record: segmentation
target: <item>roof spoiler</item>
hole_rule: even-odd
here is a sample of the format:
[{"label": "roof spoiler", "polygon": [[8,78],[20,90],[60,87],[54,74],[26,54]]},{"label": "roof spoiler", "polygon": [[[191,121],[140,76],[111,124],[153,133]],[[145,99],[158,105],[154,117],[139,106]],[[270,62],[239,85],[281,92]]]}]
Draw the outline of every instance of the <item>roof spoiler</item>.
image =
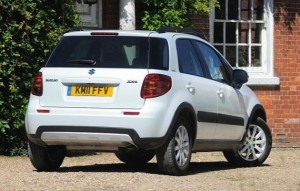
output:
[{"label": "roof spoiler", "polygon": [[162,27],[157,30],[158,33],[175,32],[179,33],[183,33],[193,35],[201,38],[207,41],[208,40],[204,34],[194,30],[188,27],[183,28],[177,27],[168,26],[166,27]]}]

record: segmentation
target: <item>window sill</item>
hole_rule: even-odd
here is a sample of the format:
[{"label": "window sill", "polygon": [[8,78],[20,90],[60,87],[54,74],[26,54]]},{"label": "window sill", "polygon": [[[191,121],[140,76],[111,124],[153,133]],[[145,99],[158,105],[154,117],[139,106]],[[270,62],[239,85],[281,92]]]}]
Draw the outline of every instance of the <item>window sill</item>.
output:
[{"label": "window sill", "polygon": [[280,85],[280,81],[279,77],[275,76],[262,76],[264,75],[258,76],[253,76],[249,75],[249,79],[247,83],[246,84],[250,86],[252,85],[253,86],[265,86],[276,85]]}]

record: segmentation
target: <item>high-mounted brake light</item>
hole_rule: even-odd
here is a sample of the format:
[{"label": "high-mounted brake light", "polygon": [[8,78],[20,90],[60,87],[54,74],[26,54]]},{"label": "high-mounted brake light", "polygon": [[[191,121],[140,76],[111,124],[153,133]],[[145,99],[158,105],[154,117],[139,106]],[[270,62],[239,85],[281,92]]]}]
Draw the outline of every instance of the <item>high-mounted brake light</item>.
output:
[{"label": "high-mounted brake light", "polygon": [[141,97],[144,98],[152,98],[161,96],[168,92],[170,90],[172,86],[172,82],[171,77],[161,74],[149,74],[145,77],[141,91]]},{"label": "high-mounted brake light", "polygon": [[40,113],[50,113],[50,110],[44,109],[37,109],[37,112]]},{"label": "high-mounted brake light", "polygon": [[139,115],[141,113],[139,112],[134,112],[127,111],[123,112],[124,115],[128,115],[132,116]]},{"label": "high-mounted brake light", "polygon": [[38,96],[42,96],[43,92],[43,81],[42,72],[38,72],[35,77],[35,78],[32,88],[31,93],[34,95]]},{"label": "high-mounted brake light", "polygon": [[91,35],[94,36],[118,36],[118,33],[114,32],[91,32]]}]

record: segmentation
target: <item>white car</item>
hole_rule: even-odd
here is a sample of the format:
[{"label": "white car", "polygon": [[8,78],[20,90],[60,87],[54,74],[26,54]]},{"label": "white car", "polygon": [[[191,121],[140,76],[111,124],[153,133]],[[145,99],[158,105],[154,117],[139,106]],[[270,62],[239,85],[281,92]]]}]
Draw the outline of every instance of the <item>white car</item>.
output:
[{"label": "white car", "polygon": [[185,31],[168,32],[163,29],[158,31],[131,31],[109,30],[78,31],[65,34],[45,65],[37,74],[32,89],[26,116],[26,130],[29,141],[29,156],[32,163],[35,168],[42,171],[51,171],[56,170],[61,166],[67,150],[90,150],[115,152],[116,156],[123,162],[133,165],[141,165],[146,163],[156,155],[159,169],[165,174],[180,175],[187,173],[192,153],[203,151],[223,151],[224,155],[229,162],[239,166],[256,166],[262,164],[269,155],[272,145],[272,138],[270,130],[266,123],[266,112],[254,93],[245,84],[248,79],[247,73],[240,69],[233,69],[218,51],[207,42],[197,35],[184,33]]}]

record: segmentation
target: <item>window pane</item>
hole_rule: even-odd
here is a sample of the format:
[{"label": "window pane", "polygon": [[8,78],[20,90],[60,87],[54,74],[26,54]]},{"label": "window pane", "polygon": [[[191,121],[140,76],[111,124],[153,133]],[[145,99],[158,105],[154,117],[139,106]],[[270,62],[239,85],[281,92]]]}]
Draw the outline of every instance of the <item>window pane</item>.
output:
[{"label": "window pane", "polygon": [[228,0],[228,19],[231,20],[236,20],[240,19],[238,17],[238,0]]},{"label": "window pane", "polygon": [[239,43],[248,43],[248,33],[249,29],[248,31],[249,24],[247,23],[239,23]]},{"label": "window pane", "polygon": [[231,64],[231,66],[235,67],[236,65],[236,47],[232,46],[227,46],[226,49],[226,57],[227,61]]},{"label": "window pane", "polygon": [[[128,37],[96,36],[67,36],[63,37],[59,44],[55,49],[52,54],[47,64],[47,67],[90,67],[92,66],[86,63],[90,62],[94,63],[93,67],[98,68],[129,68],[136,67],[132,65],[135,58],[140,58],[146,61],[142,68],[147,68],[148,52],[149,47],[148,42],[148,38],[140,37]],[[131,49],[128,47],[133,47]]]},{"label": "window pane", "polygon": [[253,0],[253,10],[254,8],[253,19],[256,20],[263,20],[263,1],[261,0]]},{"label": "window pane", "polygon": [[154,69],[168,70],[169,66],[169,53],[168,44],[166,40],[161,38],[150,38],[150,53],[149,64],[149,68]]},{"label": "window pane", "polygon": [[238,53],[239,52],[238,66],[241,67],[247,67],[249,66],[248,61],[248,47],[246,46],[240,46],[239,49]]},{"label": "window pane", "polygon": [[236,43],[236,23],[226,23],[226,43]]},{"label": "window pane", "polygon": [[200,42],[197,42],[197,46],[198,46],[201,52],[206,65],[209,70],[210,75],[212,79],[217,81],[224,82],[229,82],[227,77],[226,70],[226,69],[223,64],[218,55],[212,48],[205,44]]},{"label": "window pane", "polygon": [[189,40],[184,40],[180,39],[176,41],[176,43],[177,51],[179,64],[180,72],[193,75],[200,76],[204,76],[203,73],[199,60],[194,48]]},{"label": "window pane", "polygon": [[252,43],[261,43],[261,33],[263,26],[263,24],[258,24],[258,23],[256,24],[251,24],[251,33]]},{"label": "window pane", "polygon": [[261,47],[257,46],[255,47],[251,47],[251,66],[254,67],[258,67],[262,66],[261,63]]},{"label": "window pane", "polygon": [[225,42],[223,40],[223,23],[217,22],[215,23],[214,24],[214,42],[217,43],[221,43]]},{"label": "window pane", "polygon": [[215,10],[215,19],[226,19],[225,17],[226,5],[225,7],[226,0],[219,0],[220,7],[216,7]]},{"label": "window pane", "polygon": [[251,0],[241,0],[241,20],[251,20]]}]

